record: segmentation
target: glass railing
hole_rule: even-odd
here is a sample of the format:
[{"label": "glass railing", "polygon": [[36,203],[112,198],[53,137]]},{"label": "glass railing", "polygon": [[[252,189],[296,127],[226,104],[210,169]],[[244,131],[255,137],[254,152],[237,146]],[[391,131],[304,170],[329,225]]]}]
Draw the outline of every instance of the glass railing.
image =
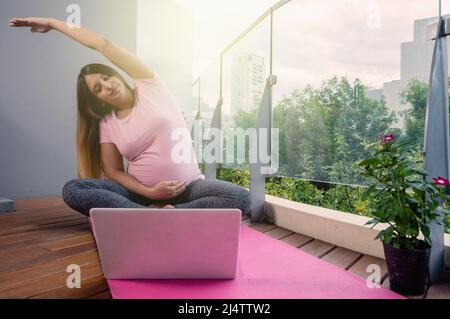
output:
[{"label": "glass railing", "polygon": [[[255,119],[267,79],[272,73],[277,76],[277,83],[273,88],[272,95],[273,127],[279,129],[279,166],[278,175],[334,184],[363,185],[364,181],[358,173],[357,163],[369,154],[371,145],[379,142],[380,135],[392,132],[399,138],[412,140],[417,145],[417,156],[422,157],[424,134],[424,120],[427,91],[434,42],[427,38],[428,25],[437,21],[437,2],[428,0],[368,1],[344,0],[293,0],[280,2],[265,14],[222,52],[222,69],[220,73],[220,62],[215,62],[200,78],[193,91],[200,92],[198,101],[194,97],[193,115],[204,102],[211,112],[218,100],[223,97],[222,129],[226,141],[232,128],[250,129],[255,127]],[[251,157],[249,144],[245,149],[245,162],[238,160],[239,150],[230,148],[225,144],[226,153],[233,153],[234,161],[227,160],[223,167],[234,168],[245,168]]]},{"label": "glass railing", "polygon": [[223,167],[248,169],[248,164],[251,160],[251,145],[253,138],[257,112],[261,103],[266,81],[270,73],[270,17],[268,16],[260,21],[256,26],[225,50],[222,55],[223,69],[223,114],[224,120],[223,124],[225,159]]},{"label": "glass railing", "polygon": [[195,119],[199,117],[200,107],[200,78],[193,83],[192,90],[192,106],[191,117],[187,120],[189,127],[193,127]]}]

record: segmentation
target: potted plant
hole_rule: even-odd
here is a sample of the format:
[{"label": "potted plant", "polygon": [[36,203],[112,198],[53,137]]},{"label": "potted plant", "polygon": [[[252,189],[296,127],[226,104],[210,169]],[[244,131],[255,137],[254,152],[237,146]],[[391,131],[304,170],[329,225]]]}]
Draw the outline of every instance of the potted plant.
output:
[{"label": "potted plant", "polygon": [[389,226],[380,232],[375,239],[380,239],[383,243],[388,270],[391,290],[406,295],[418,295],[424,293],[427,284],[430,252],[431,245],[429,223],[435,221],[441,225],[442,221],[437,213],[438,210],[448,216],[449,211],[441,206],[442,202],[450,198],[446,193],[446,188],[449,184],[448,180],[441,177],[433,178],[434,182],[426,181],[427,172],[421,168],[422,161],[415,159],[413,145],[409,142],[398,142],[393,134],[383,136],[372,157],[362,161],[359,165],[362,170],[362,176],[369,178],[369,183],[362,197],[370,201],[370,214],[374,218],[367,223],[373,227],[383,222]]}]

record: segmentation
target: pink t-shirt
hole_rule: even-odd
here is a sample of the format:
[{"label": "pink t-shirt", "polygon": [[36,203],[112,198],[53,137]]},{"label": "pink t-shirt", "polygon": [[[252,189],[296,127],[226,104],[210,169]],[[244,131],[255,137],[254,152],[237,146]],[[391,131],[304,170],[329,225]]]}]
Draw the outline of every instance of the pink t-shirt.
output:
[{"label": "pink t-shirt", "polygon": [[[136,90],[136,102],[130,114],[125,119],[118,119],[114,111],[100,121],[100,143],[114,143],[121,154],[128,159],[128,168],[127,172],[143,184],[151,187],[161,181],[185,181],[189,183],[202,177],[193,149],[190,138],[173,139],[172,133],[176,130],[188,131],[187,125],[178,107],[174,98],[156,71],[153,79],[134,79]],[[180,143],[184,144],[184,149],[189,149],[191,153],[188,160],[181,161],[172,155],[172,148],[180,149]]]}]

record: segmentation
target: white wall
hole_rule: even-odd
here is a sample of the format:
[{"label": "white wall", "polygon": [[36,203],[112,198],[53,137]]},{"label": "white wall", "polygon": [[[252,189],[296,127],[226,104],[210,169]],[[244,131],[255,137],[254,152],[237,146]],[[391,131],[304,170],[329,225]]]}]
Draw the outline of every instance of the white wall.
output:
[{"label": "white wall", "polygon": [[[0,11],[0,144],[0,197],[19,199],[61,194],[62,186],[69,180],[76,177],[76,82],[80,69],[86,64],[94,62],[108,63],[101,55],[69,39],[55,31],[44,34],[32,34],[28,29],[13,29],[8,26],[8,20],[13,17],[43,16],[57,18],[65,21],[69,15],[66,10],[73,0],[1,0]],[[104,35],[134,53],[136,46],[136,0],[76,0],[81,9],[81,25]]]}]

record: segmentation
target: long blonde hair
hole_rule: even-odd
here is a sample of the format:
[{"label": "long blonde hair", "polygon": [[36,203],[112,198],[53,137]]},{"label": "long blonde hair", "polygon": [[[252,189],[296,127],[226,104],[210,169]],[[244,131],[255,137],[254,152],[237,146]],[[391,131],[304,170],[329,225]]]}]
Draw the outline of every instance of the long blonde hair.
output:
[{"label": "long blonde hair", "polygon": [[123,77],[116,71],[110,67],[102,64],[89,64],[82,68],[78,77],[77,86],[77,100],[78,104],[77,125],[77,172],[78,178],[82,178],[99,179],[104,178],[104,171],[101,159],[99,138],[100,136],[100,120],[107,115],[114,111],[114,107],[101,101],[91,93],[85,81],[85,76],[91,74],[101,74],[118,77],[125,85],[129,89],[135,94],[134,90],[132,90]]}]

